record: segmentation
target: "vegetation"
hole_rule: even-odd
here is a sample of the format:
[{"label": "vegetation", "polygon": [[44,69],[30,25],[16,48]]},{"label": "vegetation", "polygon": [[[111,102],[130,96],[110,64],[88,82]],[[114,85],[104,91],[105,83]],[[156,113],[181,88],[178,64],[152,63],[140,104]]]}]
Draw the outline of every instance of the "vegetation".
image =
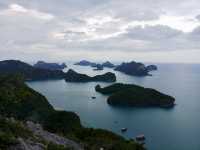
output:
[{"label": "vegetation", "polygon": [[129,63],[123,63],[115,68],[116,71],[119,71],[129,75],[138,76],[144,76],[148,75],[148,71],[144,64],[140,63],[137,63],[133,61]]},{"label": "vegetation", "polygon": [[81,61],[74,64],[74,65],[85,66],[92,66],[96,65],[96,63],[85,60],[81,60]]},{"label": "vegetation", "polygon": [[6,149],[10,146],[12,145],[16,145],[18,143],[17,141],[17,137],[28,138],[33,137],[32,133],[29,130],[25,129],[21,123],[16,121],[11,121],[6,119],[2,117],[0,117],[0,149],[2,149],[2,150]]},{"label": "vegetation", "polygon": [[65,76],[65,80],[68,82],[86,82],[95,81],[110,82],[114,82],[116,81],[116,77],[114,73],[109,72],[102,75],[97,75],[93,77],[91,77],[85,74],[81,74],[74,71],[75,70],[70,69],[66,74]]},{"label": "vegetation", "polygon": [[[128,141],[121,137],[110,132],[104,130],[94,129],[90,129],[82,127],[79,118],[74,112],[58,111],[54,110],[52,106],[48,102],[44,96],[26,86],[22,77],[18,75],[13,76],[7,75],[0,75],[0,112],[4,118],[9,117],[13,117],[19,120],[23,121],[30,120],[42,124],[45,129],[51,132],[60,134],[64,136],[69,137],[83,144],[86,150],[94,150],[98,149],[102,147],[108,150],[143,150],[143,147],[137,144],[133,141]],[[0,120],[0,149],[5,149],[9,146],[15,144],[17,137],[32,137],[31,133],[18,124],[10,124],[4,121],[5,120]],[[66,150],[71,149],[57,145],[52,145],[52,144],[46,147],[49,150],[53,149],[56,150]]]},{"label": "vegetation", "polygon": [[114,70],[122,72],[129,75],[138,76],[145,76],[150,75],[149,72],[155,70],[157,70],[157,66],[153,65],[145,66],[144,64],[140,63],[138,63],[133,61],[128,63],[123,63],[115,68]]},{"label": "vegetation", "polygon": [[34,67],[43,69],[54,70],[62,70],[67,67],[65,63],[60,64],[62,65],[55,63],[49,63],[42,61],[38,61],[35,65],[34,63]]},{"label": "vegetation", "polygon": [[75,113],[69,112],[60,112],[53,109],[53,108],[48,102],[45,97],[30,88],[26,85],[21,77],[22,76],[17,75],[15,76],[1,76],[0,79],[0,111],[2,115],[9,117],[14,117],[20,120],[29,120],[37,122],[44,124],[45,127],[49,127],[54,126],[52,125],[58,126],[58,121],[61,125],[61,123],[66,123],[66,124],[62,126],[64,127],[69,130],[69,129],[80,126],[80,122],[79,118]]},{"label": "vegetation", "polygon": [[107,87],[103,88],[100,87],[100,85],[98,85],[95,87],[96,91],[101,93],[104,94],[110,94],[107,101],[109,105],[114,105],[125,106],[123,105],[130,106],[149,106],[168,107],[172,107],[174,104],[175,99],[172,97],[159,92],[153,89],[141,87],[136,85],[124,84],[117,83]]},{"label": "vegetation", "polygon": [[108,61],[105,62],[101,64],[96,63],[85,60],[83,60],[74,64],[75,65],[85,66],[98,67],[103,67],[101,68],[105,67],[110,68],[114,68],[115,66],[115,65]]},{"label": "vegetation", "polygon": [[97,150],[101,148],[103,148],[106,150],[144,150],[144,148],[140,145],[136,143],[132,140],[126,140],[120,136],[117,135],[111,132],[104,130],[100,129],[84,128],[79,129],[81,130],[76,130],[75,135],[81,142],[85,144],[85,147],[83,147],[87,150]]},{"label": "vegetation", "polygon": [[64,145],[58,145],[51,143],[50,142],[47,146],[47,149],[45,150],[73,150],[73,148],[62,146]]},{"label": "vegetation", "polygon": [[23,76],[25,80],[38,80],[55,79],[63,79],[64,77],[64,72],[63,72],[59,70],[50,70],[38,68],[36,68],[26,63],[20,61],[14,60],[8,60],[4,61],[0,61],[0,73],[9,74],[19,74]]},{"label": "vegetation", "polygon": [[51,116],[47,118],[44,123],[44,128],[45,128],[50,131],[55,133],[64,134],[66,135],[67,134],[73,133],[75,130],[81,128],[80,120],[78,116],[72,112],[60,111],[55,111],[50,115]]}]

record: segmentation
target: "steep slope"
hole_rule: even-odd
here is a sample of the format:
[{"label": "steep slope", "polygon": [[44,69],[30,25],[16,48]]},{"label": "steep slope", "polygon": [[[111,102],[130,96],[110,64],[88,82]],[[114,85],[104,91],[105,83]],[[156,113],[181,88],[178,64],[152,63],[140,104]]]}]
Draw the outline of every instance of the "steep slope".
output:
[{"label": "steep slope", "polygon": [[22,74],[20,75],[24,76],[25,80],[38,80],[55,79],[59,79],[64,78],[64,72],[57,70],[51,70],[36,68],[26,63],[16,60],[7,60],[3,61],[0,61],[0,73],[9,74]]},{"label": "steep slope", "polygon": [[[0,113],[5,120],[9,120],[7,118],[13,117],[18,120],[20,127],[13,124],[7,129],[9,122],[5,121],[0,122],[0,148],[4,148],[11,147],[16,150],[18,144],[25,146],[35,145],[40,150],[68,150],[70,146],[77,150],[78,150],[77,144],[84,148],[86,150],[96,150],[102,148],[109,150],[143,150],[144,148],[140,145],[136,143],[132,140],[126,140],[122,137],[108,131],[97,129],[90,129],[82,127],[79,117],[73,112],[59,111],[54,110],[52,106],[48,102],[45,97],[28,87],[24,82],[23,78],[18,75],[0,75]],[[35,140],[34,137],[38,137],[42,137],[42,141],[38,141],[38,139]],[[66,143],[67,147],[62,146],[62,142]],[[28,122],[24,129],[24,122]],[[60,138],[61,143],[57,143]],[[53,138],[53,144],[50,143]],[[37,125],[34,123],[39,123]]]}]

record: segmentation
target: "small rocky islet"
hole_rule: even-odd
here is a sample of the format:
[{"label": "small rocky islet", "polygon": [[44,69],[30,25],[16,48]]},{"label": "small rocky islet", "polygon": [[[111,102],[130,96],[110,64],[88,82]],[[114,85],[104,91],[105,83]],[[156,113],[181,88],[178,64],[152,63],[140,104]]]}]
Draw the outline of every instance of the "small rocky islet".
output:
[{"label": "small rocky islet", "polygon": [[95,89],[98,92],[109,96],[107,100],[108,104],[115,106],[122,106],[141,107],[155,107],[170,108],[174,106],[175,99],[171,96],[164,94],[154,89],[146,88],[139,86],[131,84],[127,84],[117,83],[103,88],[99,85],[96,86]]}]

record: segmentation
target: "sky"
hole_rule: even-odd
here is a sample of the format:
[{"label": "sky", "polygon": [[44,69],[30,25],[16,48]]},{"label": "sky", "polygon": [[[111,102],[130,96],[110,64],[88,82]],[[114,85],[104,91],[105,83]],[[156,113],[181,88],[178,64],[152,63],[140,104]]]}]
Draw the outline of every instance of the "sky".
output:
[{"label": "sky", "polygon": [[90,60],[103,61],[107,60],[114,61],[129,61],[133,60],[143,62],[192,63],[200,63],[200,0],[107,0],[0,0],[0,60],[11,59],[18,59],[30,62],[40,60],[61,62],[62,61],[69,61],[86,59]]}]

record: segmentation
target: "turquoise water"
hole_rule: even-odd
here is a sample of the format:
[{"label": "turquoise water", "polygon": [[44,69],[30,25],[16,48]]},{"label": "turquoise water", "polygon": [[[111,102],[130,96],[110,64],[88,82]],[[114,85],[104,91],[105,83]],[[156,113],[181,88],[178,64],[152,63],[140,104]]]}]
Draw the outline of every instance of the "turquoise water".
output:
[{"label": "turquoise water", "polygon": [[[83,83],[67,83],[63,80],[50,81],[28,82],[27,84],[34,89],[40,92],[47,97],[50,103],[57,109],[72,111],[76,112],[80,117],[83,125],[96,128],[102,128],[110,130],[127,138],[132,138],[139,134],[145,134],[146,138],[146,147],[150,150],[200,150],[200,142],[199,138],[200,134],[200,65],[195,64],[158,64],[159,70],[154,72],[152,77],[132,77],[116,71],[117,78],[117,82],[132,83],[156,89],[167,94],[169,94],[176,98],[176,106],[172,109],[150,108],[122,108],[109,106],[106,102],[106,98],[107,97],[95,92],[94,88],[97,82]],[[90,75],[101,74],[108,71],[115,72],[110,69],[102,71],[93,71],[91,67],[69,66],[82,73],[86,73]],[[120,129],[127,126],[128,130],[125,134],[120,133]],[[105,87],[109,83],[98,83]],[[94,100],[90,98],[94,96],[98,97]],[[116,120],[119,123],[115,123]]]}]

